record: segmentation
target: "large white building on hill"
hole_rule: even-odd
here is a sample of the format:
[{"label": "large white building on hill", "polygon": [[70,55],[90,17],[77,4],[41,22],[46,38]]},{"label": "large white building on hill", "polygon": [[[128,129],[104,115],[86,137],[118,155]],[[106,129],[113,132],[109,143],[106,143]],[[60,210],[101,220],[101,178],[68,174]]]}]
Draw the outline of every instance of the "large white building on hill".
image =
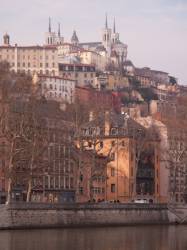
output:
[{"label": "large white building on hill", "polygon": [[7,61],[9,64],[12,71],[19,72],[24,72],[32,75],[36,73],[48,75],[59,76],[58,65],[60,63],[74,63],[83,64],[94,65],[97,71],[104,71],[108,65],[113,65],[117,67],[126,60],[127,54],[127,45],[121,42],[119,38],[119,33],[116,32],[115,20],[113,29],[109,28],[108,23],[107,16],[105,26],[102,32],[102,38],[100,42],[96,42],[80,43],[76,32],[74,29],[72,37],[70,42],[68,43],[64,41],[64,37],[61,35],[60,24],[58,24],[58,31],[56,32],[53,31],[51,25],[51,19],[49,18],[48,30],[45,34],[45,42],[43,46],[35,45],[37,46],[27,46],[11,45],[10,40],[10,36],[6,33],[3,38],[3,43],[0,47],[0,61]]}]

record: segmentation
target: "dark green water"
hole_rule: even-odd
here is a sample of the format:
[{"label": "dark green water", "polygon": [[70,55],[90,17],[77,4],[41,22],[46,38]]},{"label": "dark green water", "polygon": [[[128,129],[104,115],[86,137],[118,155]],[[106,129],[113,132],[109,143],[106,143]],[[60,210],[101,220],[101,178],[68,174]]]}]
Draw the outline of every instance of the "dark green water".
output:
[{"label": "dark green water", "polygon": [[139,227],[95,228],[73,229],[42,230],[32,230],[0,231],[0,250],[73,250],[77,249],[82,250],[187,250],[187,226],[143,226]]}]

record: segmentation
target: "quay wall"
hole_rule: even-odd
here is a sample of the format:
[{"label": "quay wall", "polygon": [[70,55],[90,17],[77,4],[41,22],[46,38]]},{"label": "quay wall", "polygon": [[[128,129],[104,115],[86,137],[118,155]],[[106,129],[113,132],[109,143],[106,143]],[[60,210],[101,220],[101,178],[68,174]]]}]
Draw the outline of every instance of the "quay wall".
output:
[{"label": "quay wall", "polygon": [[49,204],[27,203],[14,203],[16,204],[0,205],[0,229],[42,228],[72,227],[95,226],[111,226],[156,224],[169,224],[177,222],[177,218],[173,212],[169,211],[167,205],[161,204],[65,204]]}]

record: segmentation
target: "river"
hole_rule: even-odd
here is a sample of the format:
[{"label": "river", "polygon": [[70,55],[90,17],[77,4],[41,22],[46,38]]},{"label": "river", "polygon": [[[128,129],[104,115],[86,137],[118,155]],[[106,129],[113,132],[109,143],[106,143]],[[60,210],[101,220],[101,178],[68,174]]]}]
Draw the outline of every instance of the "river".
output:
[{"label": "river", "polygon": [[70,229],[23,230],[7,231],[0,231],[0,250],[187,250],[187,226],[140,226],[136,227],[124,227],[92,228]]}]

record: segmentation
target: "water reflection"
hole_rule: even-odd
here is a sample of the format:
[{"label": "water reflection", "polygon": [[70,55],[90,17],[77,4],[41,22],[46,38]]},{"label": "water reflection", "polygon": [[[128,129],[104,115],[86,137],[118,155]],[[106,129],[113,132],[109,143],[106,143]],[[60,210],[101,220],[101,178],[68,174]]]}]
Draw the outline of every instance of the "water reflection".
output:
[{"label": "water reflection", "polygon": [[29,230],[25,231],[21,230],[15,231],[0,231],[0,250],[73,250],[77,249],[82,250],[187,250],[187,226],[145,226],[143,227],[98,228],[74,229],[43,230]]}]

